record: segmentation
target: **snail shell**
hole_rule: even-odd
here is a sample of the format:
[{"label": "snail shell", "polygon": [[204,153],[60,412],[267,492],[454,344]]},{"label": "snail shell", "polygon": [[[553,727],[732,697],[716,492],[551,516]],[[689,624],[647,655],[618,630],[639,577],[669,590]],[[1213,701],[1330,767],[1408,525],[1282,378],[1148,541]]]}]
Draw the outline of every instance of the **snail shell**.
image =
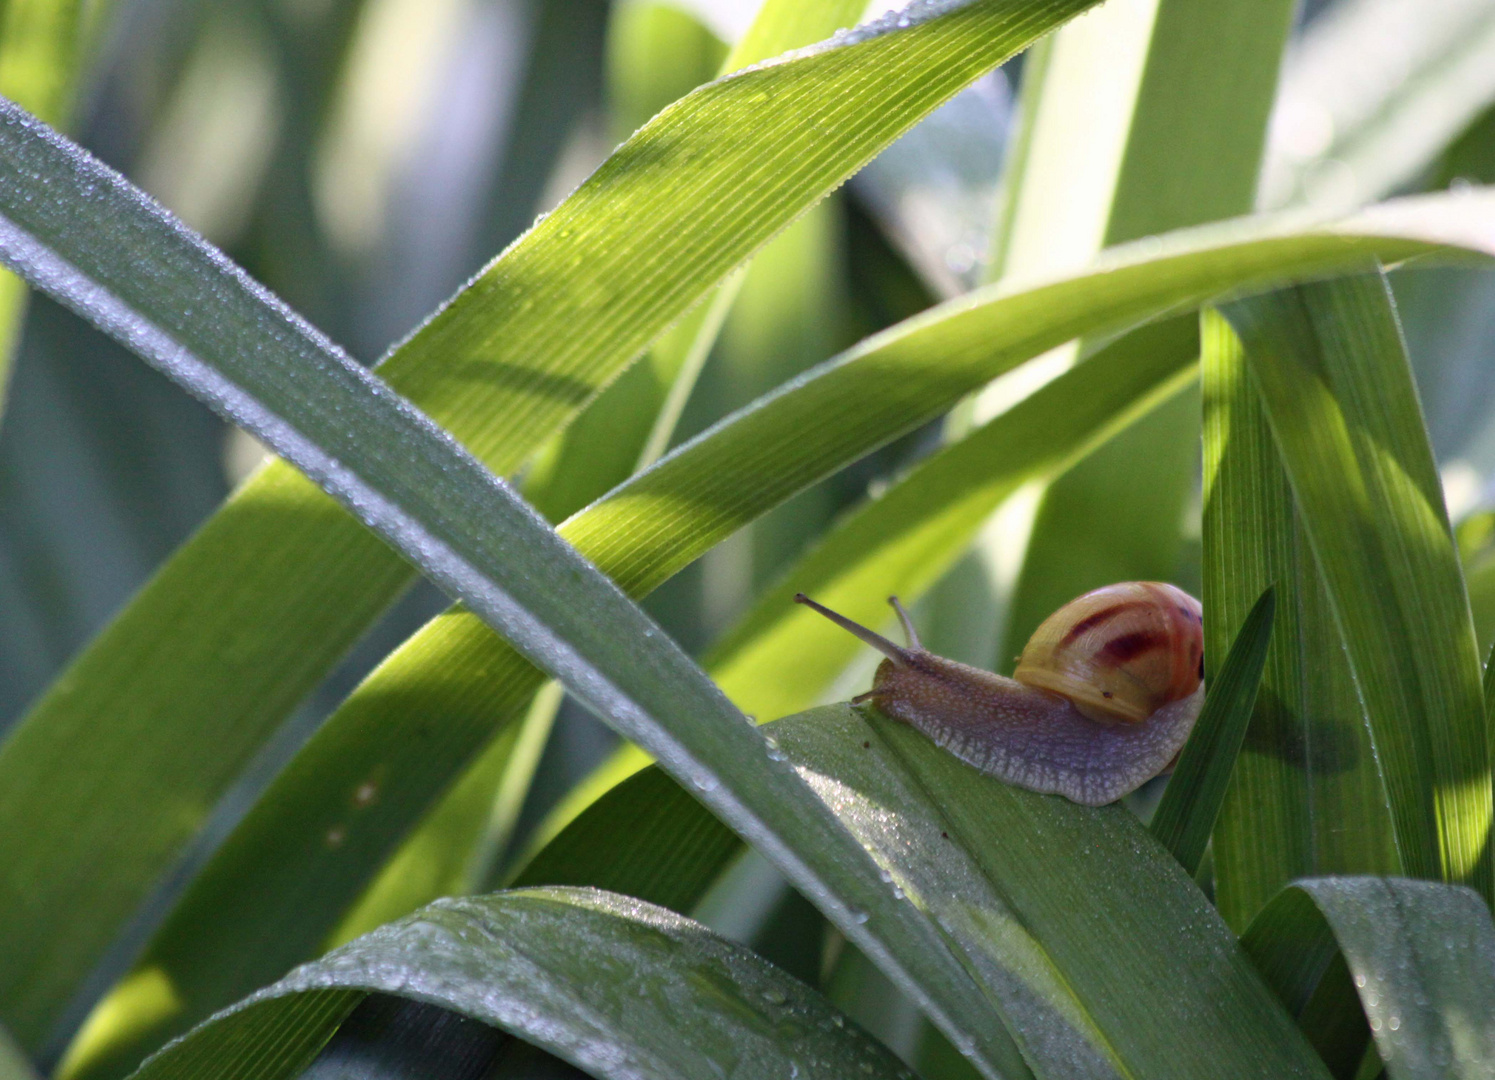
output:
[{"label": "snail shell", "polygon": [[908,723],[969,764],[1014,785],[1092,806],[1112,802],[1168,769],[1190,734],[1203,702],[1201,613],[1198,601],[1170,585],[1146,582],[1109,586],[1071,601],[1042,624],[1021,658],[1015,680],[937,656],[922,648],[908,616],[892,597],[910,643],[904,648],[801,595],[795,597],[885,654],[870,690],[852,702],[870,701],[886,716]]},{"label": "snail shell", "polygon": [[1153,582],[1126,582],[1094,590],[1063,606],[1040,625],[1023,651],[1013,676],[1018,682],[1067,697],[1082,714],[1093,720],[1143,721],[1169,702],[1188,697],[1203,679],[1202,608],[1193,597],[1172,585]]}]

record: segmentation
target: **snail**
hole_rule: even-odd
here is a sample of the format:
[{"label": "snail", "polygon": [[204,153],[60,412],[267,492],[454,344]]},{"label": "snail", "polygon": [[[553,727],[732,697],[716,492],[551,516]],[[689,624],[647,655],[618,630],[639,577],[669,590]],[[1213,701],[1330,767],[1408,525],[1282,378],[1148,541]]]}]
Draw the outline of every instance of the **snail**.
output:
[{"label": "snail", "polygon": [[1022,653],[1012,679],[934,655],[922,647],[909,617],[895,596],[890,599],[910,643],[904,648],[800,594],[795,598],[885,654],[871,690],[852,699],[853,705],[871,701],[883,714],[912,726],[976,769],[1020,787],[1093,806],[1112,802],[1170,768],[1188,736],[1204,702],[1202,612],[1199,602],[1175,586],[1153,582],[1128,582],[1096,589],[1063,606],[1040,625]]}]

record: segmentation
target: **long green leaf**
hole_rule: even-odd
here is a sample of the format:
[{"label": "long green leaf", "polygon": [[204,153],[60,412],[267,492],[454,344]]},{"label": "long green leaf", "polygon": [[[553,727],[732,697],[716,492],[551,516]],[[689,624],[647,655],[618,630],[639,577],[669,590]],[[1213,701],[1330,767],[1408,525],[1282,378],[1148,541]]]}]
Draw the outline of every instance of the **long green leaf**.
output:
[{"label": "long green leaf", "polygon": [[[1000,1018],[929,924],[890,893],[864,848],[693,663],[622,593],[456,442],[371,374],[328,345],[120,178],[24,115],[11,111],[0,133],[6,179],[0,258],[117,336],[316,478],[353,512],[626,737],[644,747],[768,859],[913,997],[993,1076],[1021,1066]],[[28,980],[51,989],[54,971],[32,959],[12,975],[23,1003]],[[152,275],[141,278],[134,231],[153,229]],[[32,903],[44,879],[29,879],[11,863],[6,881]],[[258,349],[223,347],[223,328],[238,328]]]},{"label": "long green leaf", "polygon": [[[891,886],[935,920],[987,991],[1001,1002],[1029,1061],[1040,1076],[1140,1076],[1321,1075],[1315,1060],[1278,1010],[1267,1005],[1258,979],[1203,896],[1161,846],[1121,806],[1089,809],[1008,786],[959,762],[906,726],[838,704],[768,724],[765,730],[881,862]],[[525,880],[542,880],[547,865],[568,872],[605,872],[610,860],[566,839],[524,871]],[[628,845],[633,861],[649,863],[669,850],[657,834]],[[694,837],[702,811],[680,804],[674,820]],[[687,879],[710,864],[704,850],[700,861],[675,863],[674,872]],[[600,810],[577,820],[583,835],[606,827]],[[629,781],[635,792],[658,791],[652,770]],[[652,818],[653,797],[636,805]]]},{"label": "long green leaf", "polygon": [[[1366,256],[1419,251],[1416,241],[1354,238],[1368,223],[1297,233],[1288,224],[1210,229],[1118,254],[1110,268],[1031,288],[999,286],[930,312],[869,342],[719,426],[562,526],[561,533],[633,596],[644,595],[727,535],[811,482],[936,414],[1012,365],[1080,333],[1114,331],[1160,310],[1184,306],[1247,283],[1359,265]],[[141,963],[167,980],[178,1004],[165,1022],[157,1009],[152,1024],[200,1017],[318,952],[395,845],[487,741],[523,715],[543,676],[469,614],[456,609],[436,619],[387,660],[329,720],[221,849],[159,933]],[[1418,203],[1428,220],[1397,226],[1410,238],[1420,229],[1444,236],[1435,214],[1445,210],[1463,226],[1476,221],[1457,200]],[[956,475],[982,479],[966,467],[983,461],[981,445],[973,443]],[[1117,368],[1115,387],[1152,385],[1146,376]],[[1168,370],[1168,357],[1143,357],[1157,380]],[[825,647],[844,651],[850,639],[828,633]],[[1108,408],[1099,396],[1075,415]],[[625,776],[645,760],[636,755],[618,771]],[[251,897],[239,885],[248,876],[260,885]],[[854,611],[873,599],[862,594],[848,598]],[[990,500],[999,484],[972,497]],[[800,609],[785,603],[775,620]]]},{"label": "long green leaf", "polygon": [[1345,652],[1254,385],[1249,378],[1239,340],[1218,313],[1207,312],[1203,321],[1204,437],[1204,588],[1207,678],[1214,680],[1218,662],[1260,591],[1273,585],[1279,597],[1275,627],[1255,711],[1212,839],[1216,903],[1227,920],[1240,931],[1283,886],[1296,877],[1340,872],[1401,872],[1386,796]]},{"label": "long green leaf", "polygon": [[[0,895],[7,935],[0,965],[0,1008],[24,1042],[35,1045],[105,947],[255,750],[412,576],[410,569],[290,468],[273,464],[250,481],[67,672],[0,750],[0,824],[0,861],[25,888]],[[766,63],[704,87],[648,124],[583,186],[384,361],[380,375],[431,413],[493,470],[511,470],[712,284],[912,123],[983,71],[1085,5],[1088,0],[979,0],[933,8],[904,28],[894,20],[778,63]],[[173,333],[207,334],[195,288],[171,301],[165,293],[183,282],[148,281],[133,273],[133,294]],[[126,253],[135,263],[177,242],[174,232],[151,210],[132,217]],[[220,321],[211,334],[214,347],[247,351],[263,346],[241,319]],[[44,231],[51,240],[69,231],[80,203],[55,212]],[[21,116],[9,113],[12,137],[23,135]],[[317,349],[315,336],[298,329],[302,348]],[[72,816],[86,802],[94,809],[84,820]],[[11,154],[8,174],[18,173],[21,157]]]},{"label": "long green leaf", "polygon": [[1208,686],[1205,705],[1151,821],[1150,830],[1190,874],[1196,873],[1213,829],[1253,708],[1270,641],[1275,607],[1275,591],[1270,588],[1261,596],[1246,618],[1214,680]]},{"label": "long green leaf", "polygon": [[[1396,878],[1344,877],[1301,880],[1283,891],[1255,920],[1241,942],[1317,1044],[1353,1069],[1366,1042],[1366,1023],[1392,1080],[1461,1080],[1489,1076],[1495,1068],[1495,929],[1487,907],[1472,889]],[[1354,1002],[1364,1013],[1349,1024],[1325,1011],[1321,1003],[1331,995]]]},{"label": "long green leaf", "polygon": [[[528,501],[553,523],[565,519],[658,458],[671,440],[680,412],[736,294],[741,271],[655,343],[642,358],[594,400],[526,470],[521,490]],[[677,8],[629,2],[614,9],[610,30],[609,68],[610,96],[619,107],[614,126],[626,133],[714,76],[823,39],[856,21],[863,7],[859,0],[843,0],[806,9],[800,0],[770,0],[758,9],[749,45],[741,43],[728,54],[701,24]],[[495,815],[491,795],[502,784],[501,799],[511,805],[523,798],[537,755],[531,753],[528,765],[492,744],[405,843],[336,934],[339,943],[441,897],[480,891],[517,815],[517,805]],[[521,748],[544,743],[558,698],[548,708],[538,703],[527,712]],[[325,931],[326,904],[306,910],[319,934]],[[452,868],[444,877],[413,869],[437,862]],[[284,956],[287,963],[304,958],[295,953]]]},{"label": "long green leaf", "polygon": [[213,1018],[147,1062],[136,1075],[145,1080],[181,1080],[201,1076],[270,1080],[297,1075],[364,993],[381,993],[434,1004],[509,1032],[605,1080],[681,1080],[701,1076],[911,1077],[883,1046],[845,1019],[818,994],[751,953],[670,912],[624,897],[588,890],[548,889],[441,902],[359,939]]},{"label": "long green leaf", "polygon": [[1307,286],[1233,303],[1223,310],[1240,336],[1331,602],[1366,709],[1390,803],[1403,866],[1411,874],[1474,885],[1485,896],[1491,895],[1490,836],[1492,801],[1480,668],[1465,588],[1416,394],[1385,281],[1378,276]]},{"label": "long green leaf", "polygon": [[[877,856],[893,886],[937,921],[988,990],[1004,1003],[1030,1062],[1041,1076],[1226,1076],[1260,1066],[1264,1075],[1319,1074],[1311,1054],[1299,1060],[1299,1037],[1285,1031],[1282,1017],[1261,1005],[1259,985],[1202,895],[1129,813],[1116,806],[1093,810],[1012,788],[965,766],[907,727],[843,706],[829,706],[769,724],[765,729]],[[692,900],[728,855],[720,827],[653,768],[630,779],[582,815],[523,871],[521,881],[624,881],[680,900]],[[1193,1002],[1206,998],[1215,1004],[1187,1036],[1166,1034]],[[1268,1037],[1277,1038],[1272,1060],[1253,1063],[1236,1040]],[[1255,1022],[1241,1016],[1228,1036],[1213,1025],[1240,1007],[1252,1012]],[[679,852],[670,845],[667,821],[693,839]]]}]

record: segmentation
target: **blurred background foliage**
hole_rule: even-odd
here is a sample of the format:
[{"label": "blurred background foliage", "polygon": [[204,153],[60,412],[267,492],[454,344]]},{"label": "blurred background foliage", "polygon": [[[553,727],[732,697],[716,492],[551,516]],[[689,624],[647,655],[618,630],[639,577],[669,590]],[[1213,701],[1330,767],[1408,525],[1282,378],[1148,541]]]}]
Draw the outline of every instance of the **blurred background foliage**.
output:
[{"label": "blurred background foliage", "polygon": [[[750,0],[271,0],[11,0],[0,6],[0,87],[134,179],[360,360],[371,363],[573,188],[635,127],[716,72],[756,8]],[[977,81],[772,243],[702,318],[723,317],[719,335],[661,344],[606,394],[665,397],[681,365],[703,360],[672,431],[621,432],[597,409],[544,448],[521,479],[526,494],[555,521],[595,499],[665,445],[681,440],[866,335],[992,277],[1022,255],[1007,232],[1023,135],[1022,85],[1040,66],[1032,53]],[[74,316],[43,298],[24,299],[8,277],[0,317],[12,357],[0,436],[0,728],[11,722],[262,456],[262,449]],[[1495,5],[1458,0],[1307,0],[1299,9],[1270,131],[1261,205],[1347,208],[1393,193],[1495,182]],[[1149,451],[1144,430],[1132,429],[1048,493],[1009,501],[922,610],[937,650],[1000,669],[1032,623],[1131,549],[1138,573],[1201,588],[1198,436]],[[1495,631],[1495,271],[1444,267],[1396,272],[1392,281],[1466,568],[1482,649]],[[687,648],[701,656],[830,521],[943,439],[937,424],[855,464],[721,544],[646,600],[646,607]],[[747,856],[710,892],[695,914],[829,992],[854,1015],[873,1021],[895,1049],[955,1076],[960,1058],[757,857]],[[201,859],[277,768],[373,665],[447,603],[424,582],[397,604],[301,709],[223,805],[189,860]],[[607,756],[615,738],[581,709],[562,704],[528,790],[514,797],[507,850],[523,851],[548,812]],[[1147,497],[1117,496],[1116,468],[1144,454],[1159,481]],[[1185,393],[1166,405],[1174,428],[1197,424],[1197,397]],[[1076,533],[1075,521],[1106,521],[1106,534]],[[40,57],[26,35],[66,44]],[[491,854],[487,883],[501,880],[502,852]],[[565,463],[590,456],[601,464],[580,472]],[[862,664],[829,694],[865,678]]]}]

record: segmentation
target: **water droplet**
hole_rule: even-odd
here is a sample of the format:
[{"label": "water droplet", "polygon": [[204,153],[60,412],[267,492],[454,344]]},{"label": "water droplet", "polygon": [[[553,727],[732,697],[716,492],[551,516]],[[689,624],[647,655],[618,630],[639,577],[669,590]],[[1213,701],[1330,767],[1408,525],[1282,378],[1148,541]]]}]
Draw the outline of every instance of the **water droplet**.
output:
[{"label": "water droplet", "polygon": [[346,837],[346,830],[341,826],[336,826],[328,831],[325,838],[325,843],[327,847],[336,849],[343,843]]},{"label": "water droplet", "polygon": [[764,1000],[771,1004],[780,1006],[786,1004],[788,999],[785,994],[776,989],[769,989],[762,992],[762,996]]},{"label": "water droplet", "polygon": [[1382,1026],[1382,1022],[1379,1017],[1375,1017],[1370,1020],[1370,1026],[1373,1032],[1379,1032]]},{"label": "water droplet", "polygon": [[358,806],[366,806],[373,802],[378,792],[378,786],[372,781],[365,781],[355,790],[353,802]]},{"label": "water droplet", "polygon": [[1401,1023],[1399,1016],[1393,1014],[1388,1019],[1387,1025],[1391,1031],[1395,1031],[1399,1030]]}]

